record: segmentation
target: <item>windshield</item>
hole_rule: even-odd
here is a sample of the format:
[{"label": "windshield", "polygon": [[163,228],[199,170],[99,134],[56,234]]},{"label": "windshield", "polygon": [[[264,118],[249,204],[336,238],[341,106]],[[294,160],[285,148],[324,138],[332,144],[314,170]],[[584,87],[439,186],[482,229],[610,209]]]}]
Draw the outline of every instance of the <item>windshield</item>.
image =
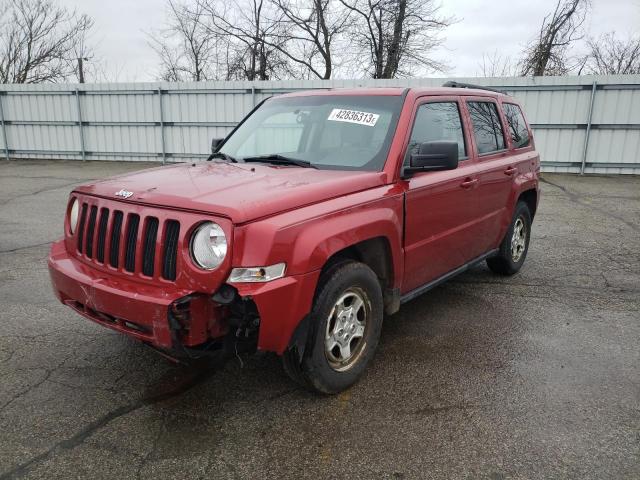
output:
[{"label": "windshield", "polygon": [[267,157],[263,160],[268,163],[268,157],[276,155],[310,163],[314,168],[329,169],[379,171],[384,166],[402,103],[403,97],[378,95],[358,96],[337,95],[333,96],[282,97],[269,99],[238,127],[220,149],[222,153],[241,160],[246,158],[255,161],[255,157]]}]

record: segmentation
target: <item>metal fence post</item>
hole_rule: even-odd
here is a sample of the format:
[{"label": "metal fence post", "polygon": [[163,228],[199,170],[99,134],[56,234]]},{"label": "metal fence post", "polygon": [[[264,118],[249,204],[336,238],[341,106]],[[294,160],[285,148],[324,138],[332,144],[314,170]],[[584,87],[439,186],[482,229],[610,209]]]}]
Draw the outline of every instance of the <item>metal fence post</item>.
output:
[{"label": "metal fence post", "polygon": [[5,156],[6,160],[9,161],[9,154],[8,135],[7,137],[5,122],[2,101],[4,95],[3,92],[0,92],[0,121],[3,139],[4,144]]},{"label": "metal fence post", "polygon": [[81,103],[79,93],[79,91],[76,87],[75,93],[77,108],[77,120],[79,128],[79,133],[81,153],[82,161],[86,161],[86,154],[84,137],[83,126],[83,122],[81,108]]},{"label": "metal fence post", "polygon": [[581,163],[580,174],[583,175],[585,170],[587,154],[588,150],[589,140],[593,114],[594,100],[596,94],[597,86],[597,81],[594,81],[592,85],[590,101],[585,138]]},{"label": "metal fence post", "polygon": [[253,84],[251,87],[252,103],[252,107],[255,107],[256,105],[256,100],[255,96],[256,94],[255,87]]},{"label": "metal fence post", "polygon": [[165,164],[166,162],[165,133],[164,126],[164,115],[163,108],[162,91],[160,87],[157,89],[159,101],[160,128],[161,139],[162,159],[162,163]]}]

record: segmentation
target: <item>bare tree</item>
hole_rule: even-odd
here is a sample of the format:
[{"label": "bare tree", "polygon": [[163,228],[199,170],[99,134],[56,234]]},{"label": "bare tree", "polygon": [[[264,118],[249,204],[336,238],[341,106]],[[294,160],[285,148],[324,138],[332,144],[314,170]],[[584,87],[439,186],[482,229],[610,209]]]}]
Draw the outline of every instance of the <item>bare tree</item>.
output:
[{"label": "bare tree", "polygon": [[159,31],[148,34],[149,43],[160,58],[160,78],[167,81],[199,81],[222,78],[226,78],[224,55],[224,40],[215,30],[206,25],[210,18],[201,4],[190,5],[178,3],[173,0],[167,0],[167,7],[169,18],[167,27]]},{"label": "bare tree", "polygon": [[586,68],[589,73],[605,75],[616,74],[640,74],[640,36],[632,37],[622,40],[617,38],[614,32],[610,32],[601,36],[598,39],[590,38],[587,43],[589,50],[586,63]]},{"label": "bare tree", "polygon": [[421,68],[430,71],[444,71],[445,65],[430,56],[434,49],[442,43],[441,32],[453,23],[454,19],[439,16],[440,5],[434,0],[340,0],[343,5],[354,14],[351,33],[359,57],[365,56],[367,60],[363,66],[367,74],[374,78],[393,78],[411,75],[414,69]]},{"label": "bare tree", "polygon": [[433,49],[443,43],[440,34],[454,20],[437,15],[440,7],[436,0],[226,0],[195,0],[193,4],[176,4],[177,0],[168,0],[171,20],[167,28],[151,36],[150,42],[160,57],[163,80],[199,80],[212,78],[262,80],[291,77],[328,79],[334,76],[337,68],[348,67],[362,75],[377,78],[391,78],[410,75],[417,70],[440,71],[445,67],[431,56]]},{"label": "bare tree", "polygon": [[520,73],[524,76],[559,75],[565,74],[572,69],[568,55],[568,50],[571,44],[583,38],[583,27],[590,5],[590,0],[558,0],[555,10],[544,18],[541,28],[537,36],[525,50],[523,58],[520,63]]},{"label": "bare tree", "polygon": [[228,71],[227,79],[266,80],[288,76],[291,72],[285,52],[285,45],[289,37],[286,33],[282,15],[270,0],[235,0],[220,2],[213,0],[198,0],[200,8],[209,14],[212,23],[206,28],[227,39],[226,60]]},{"label": "bare tree", "polygon": [[[93,20],[86,15],[80,15],[56,4],[51,0],[0,0],[0,83],[25,83],[54,82],[67,80],[77,73],[77,58],[90,57],[90,50],[84,42],[87,34],[93,26]],[[79,50],[83,52],[83,57],[78,57]]]},{"label": "bare tree", "polygon": [[[329,79],[332,75],[336,58],[334,50],[336,41],[344,31],[348,20],[350,11],[346,11],[336,0],[275,0],[275,4],[281,15],[281,21],[284,25],[285,38],[279,40],[285,41],[272,45],[293,62],[320,79]],[[285,49],[282,44],[286,45]]]},{"label": "bare tree", "polygon": [[131,72],[125,77],[126,62],[122,61],[109,61],[105,59],[103,59],[96,61],[90,61],[85,68],[85,75],[88,81],[94,83],[116,83],[124,81],[135,81],[132,77]]},{"label": "bare tree", "polygon": [[501,55],[497,50],[490,54],[483,53],[482,60],[479,64],[480,71],[478,75],[484,77],[499,77],[516,76],[516,69],[510,57]]}]

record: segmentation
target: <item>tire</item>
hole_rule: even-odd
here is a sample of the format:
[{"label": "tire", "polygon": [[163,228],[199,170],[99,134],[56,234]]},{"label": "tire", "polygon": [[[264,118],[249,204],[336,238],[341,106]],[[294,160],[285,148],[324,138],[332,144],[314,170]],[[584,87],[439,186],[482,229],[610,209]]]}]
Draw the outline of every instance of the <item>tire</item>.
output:
[{"label": "tire", "polygon": [[283,355],[283,366],[288,375],[296,382],[311,391],[323,394],[336,394],[348,388],[358,381],[374,355],[379,340],[383,317],[383,301],[381,287],[377,277],[373,271],[363,263],[349,262],[337,264],[321,276],[310,316],[310,330],[306,348],[301,363],[296,352],[288,349]]},{"label": "tire", "polygon": [[[523,265],[527,255],[531,231],[531,215],[528,207],[525,202],[519,201],[516,206],[514,214],[510,225],[505,236],[500,245],[499,250],[496,256],[487,259],[487,265],[494,273],[507,276],[517,273]],[[518,231],[522,232],[521,234],[515,233]]]}]

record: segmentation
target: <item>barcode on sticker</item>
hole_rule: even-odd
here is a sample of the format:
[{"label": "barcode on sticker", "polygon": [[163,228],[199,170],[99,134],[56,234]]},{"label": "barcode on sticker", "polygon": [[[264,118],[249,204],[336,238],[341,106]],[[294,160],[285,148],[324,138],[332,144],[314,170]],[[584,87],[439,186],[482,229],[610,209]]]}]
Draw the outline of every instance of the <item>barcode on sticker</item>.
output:
[{"label": "barcode on sticker", "polygon": [[343,109],[333,109],[329,115],[328,120],[352,123],[370,126],[375,126],[375,125],[380,115],[367,112],[358,111]]}]

